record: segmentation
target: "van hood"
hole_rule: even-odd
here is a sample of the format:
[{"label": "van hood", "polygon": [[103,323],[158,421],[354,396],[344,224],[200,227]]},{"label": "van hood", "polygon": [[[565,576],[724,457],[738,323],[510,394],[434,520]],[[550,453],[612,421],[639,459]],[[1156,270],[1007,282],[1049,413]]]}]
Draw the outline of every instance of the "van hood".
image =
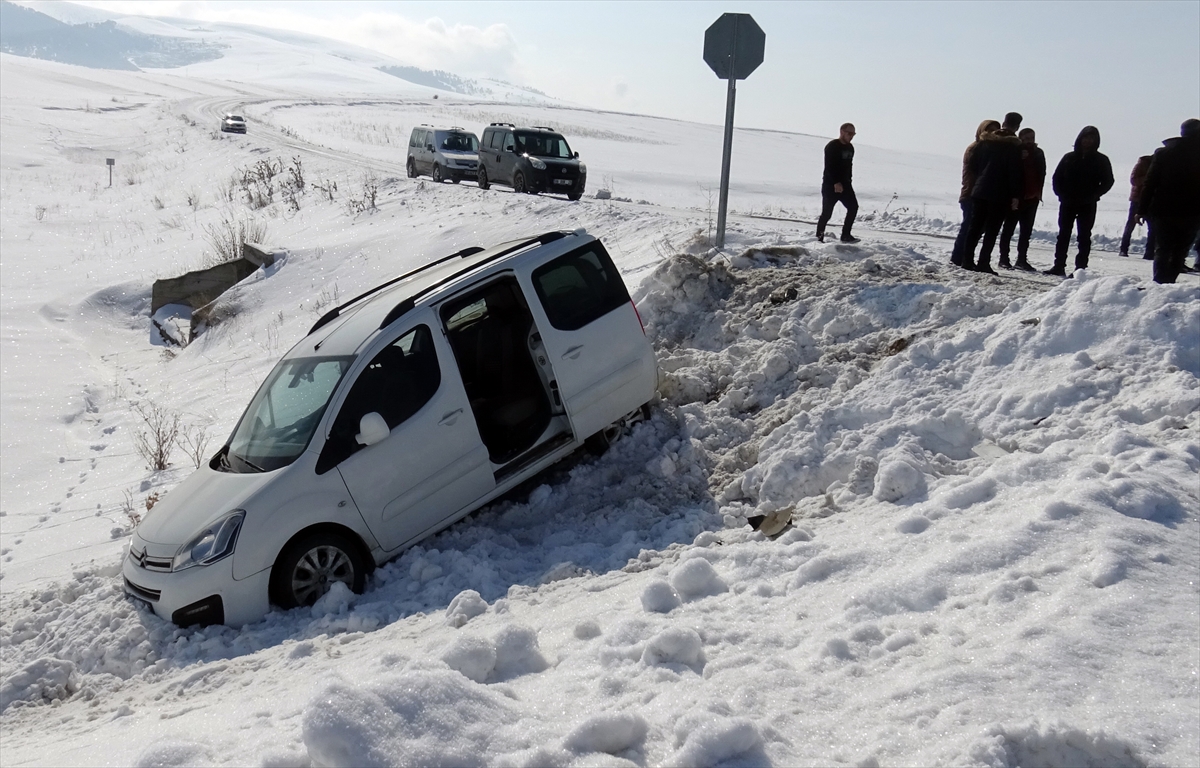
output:
[{"label": "van hood", "polygon": [[137,528],[137,535],[149,543],[178,547],[186,543],[206,526],[231,511],[241,508],[249,498],[282,474],[282,470],[264,473],[233,473],[216,471],[204,464],[182,483],[174,488],[148,512]]},{"label": "van hood", "polygon": [[478,160],[478,155],[476,152],[464,151],[440,150],[440,153],[447,158],[457,160]]}]

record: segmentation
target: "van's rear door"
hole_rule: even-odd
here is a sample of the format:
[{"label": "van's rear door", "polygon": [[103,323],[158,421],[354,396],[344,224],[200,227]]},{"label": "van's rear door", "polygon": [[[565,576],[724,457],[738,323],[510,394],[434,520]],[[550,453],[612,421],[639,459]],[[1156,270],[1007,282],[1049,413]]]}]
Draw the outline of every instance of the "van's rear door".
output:
[{"label": "van's rear door", "polygon": [[652,399],[657,383],[657,368],[653,350],[646,337],[623,280],[600,241],[590,237],[579,247],[561,256],[529,260],[516,271],[527,297],[556,376],[557,385],[577,439],[583,440]]}]

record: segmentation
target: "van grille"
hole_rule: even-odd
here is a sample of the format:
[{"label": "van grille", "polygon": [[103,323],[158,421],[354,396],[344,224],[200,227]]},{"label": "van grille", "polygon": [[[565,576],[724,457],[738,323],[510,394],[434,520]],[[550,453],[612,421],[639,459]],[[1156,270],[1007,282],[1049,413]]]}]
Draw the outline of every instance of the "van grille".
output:
[{"label": "van grille", "polygon": [[151,602],[157,602],[161,596],[161,591],[147,588],[135,584],[127,578],[124,581],[126,591],[139,598]]},{"label": "van grille", "polygon": [[170,559],[158,558],[146,555],[145,550],[141,550],[131,547],[129,557],[134,561],[136,565],[147,570],[165,572],[170,572],[172,563]]}]

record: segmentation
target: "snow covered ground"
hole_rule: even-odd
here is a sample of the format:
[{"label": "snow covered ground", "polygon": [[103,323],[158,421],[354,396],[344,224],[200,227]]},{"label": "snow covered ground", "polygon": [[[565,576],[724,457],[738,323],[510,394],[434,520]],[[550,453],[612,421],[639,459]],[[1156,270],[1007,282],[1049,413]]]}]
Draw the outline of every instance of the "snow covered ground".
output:
[{"label": "snow covered ground", "polygon": [[[0,538],[0,760],[5,765],[495,765],[500,766],[767,765],[1194,766],[1200,746],[1200,284],[1192,275],[1171,287],[1149,282],[1149,263],[1100,251],[1076,279],[968,274],[947,265],[957,194],[958,159],[873,151],[865,126],[855,168],[866,221],[860,247],[815,242],[821,138],[760,131],[737,132],[729,248],[708,248],[721,128],[598,111],[565,104],[488,103],[433,94],[334,53],[224,29],[225,58],[181,71],[100,72],[0,55],[0,328],[3,358]],[[534,233],[583,226],[605,240],[631,286],[666,376],[651,418],[600,458],[578,456],[376,571],[362,596],[335,589],[313,608],[274,613],[248,628],[179,629],[139,610],[120,591],[119,564],[132,519],[194,466],[181,447],[170,470],[151,473],[133,448],[140,421],[131,408],[152,403],[181,414],[188,436],[219,446],[271,364],[331,305],[436,255]],[[404,145],[413,124],[453,122],[474,129],[504,118],[561,126],[589,166],[589,195],[579,202],[403,178]],[[226,294],[218,323],[182,350],[150,343],[150,283],[206,264],[223,220],[257,223],[289,256]],[[262,161],[290,167],[300,159],[305,190],[252,210],[233,179]],[[235,107],[251,118],[247,137],[217,134],[217,116]],[[1124,185],[1107,197],[1099,231],[1120,234]],[[792,519],[776,539],[750,529],[747,518]],[[376,209],[356,211],[375,187]],[[117,159],[110,189],[104,159]],[[1050,263],[1043,241],[1032,260]]]}]

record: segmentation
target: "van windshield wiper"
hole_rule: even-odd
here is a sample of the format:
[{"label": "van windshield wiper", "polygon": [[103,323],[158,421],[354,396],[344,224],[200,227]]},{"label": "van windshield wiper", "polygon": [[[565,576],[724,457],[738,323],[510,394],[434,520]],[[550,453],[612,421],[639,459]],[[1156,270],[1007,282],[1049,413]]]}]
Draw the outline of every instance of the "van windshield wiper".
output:
[{"label": "van windshield wiper", "polygon": [[265,472],[267,471],[244,456],[240,456],[236,454],[226,445],[217,456],[221,456],[221,468],[226,472],[235,472],[233,465],[229,463],[230,458],[235,458],[240,462],[245,464],[256,472]]}]

